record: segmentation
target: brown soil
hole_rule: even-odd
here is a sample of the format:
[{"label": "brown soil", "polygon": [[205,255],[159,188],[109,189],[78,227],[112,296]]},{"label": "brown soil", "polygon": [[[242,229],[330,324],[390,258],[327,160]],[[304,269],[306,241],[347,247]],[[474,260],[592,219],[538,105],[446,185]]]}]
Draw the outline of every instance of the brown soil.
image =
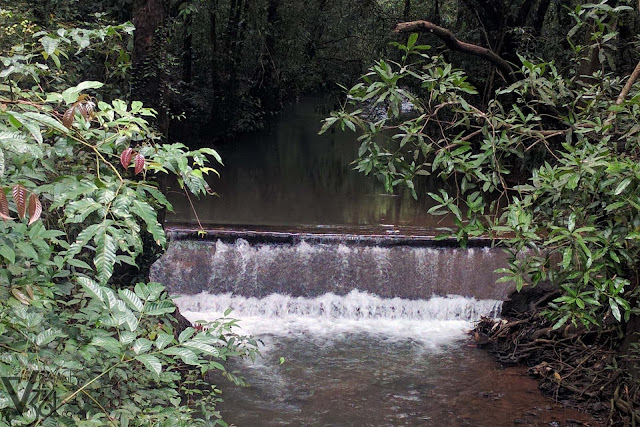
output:
[{"label": "brown soil", "polygon": [[550,294],[539,299],[537,303],[529,304],[524,312],[511,311],[512,316],[500,320],[482,319],[472,333],[477,345],[491,351],[503,366],[527,366],[529,374],[538,380],[540,389],[561,404],[591,413],[601,425],[614,426],[640,426],[640,382],[634,381],[623,366],[629,366],[629,359],[621,356],[620,350],[624,335],[620,326],[614,322],[600,330],[568,325],[554,330],[551,323],[540,315],[540,305],[555,296]]}]

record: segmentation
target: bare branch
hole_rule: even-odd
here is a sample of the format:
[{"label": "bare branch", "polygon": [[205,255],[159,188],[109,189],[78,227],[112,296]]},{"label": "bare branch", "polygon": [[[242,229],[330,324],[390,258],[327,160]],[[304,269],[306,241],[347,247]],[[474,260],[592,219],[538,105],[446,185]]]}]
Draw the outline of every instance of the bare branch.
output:
[{"label": "bare branch", "polygon": [[430,32],[442,40],[449,49],[480,57],[487,60],[496,66],[502,72],[503,76],[507,82],[511,83],[517,80],[512,68],[506,61],[491,50],[483,47],[458,40],[454,34],[449,30],[424,20],[417,21],[405,22],[397,24],[394,30],[396,32]]},{"label": "bare branch", "polygon": [[618,96],[616,100],[616,105],[619,105],[623,103],[626,96],[627,96],[636,80],[640,77],[640,61],[636,66],[630,77]]}]

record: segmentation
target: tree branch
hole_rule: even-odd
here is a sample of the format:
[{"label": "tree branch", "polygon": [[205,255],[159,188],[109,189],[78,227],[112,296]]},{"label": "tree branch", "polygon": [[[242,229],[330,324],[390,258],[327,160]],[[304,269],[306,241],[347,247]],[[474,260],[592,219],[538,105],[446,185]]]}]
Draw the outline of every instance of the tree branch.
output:
[{"label": "tree branch", "polygon": [[619,105],[623,103],[626,96],[627,96],[636,80],[640,77],[640,63],[639,61],[634,70],[629,78],[627,82],[621,91],[616,100],[616,105]]},{"label": "tree branch", "polygon": [[434,24],[428,21],[417,21],[405,22],[397,24],[394,31],[399,33],[410,32],[430,32],[442,40],[449,49],[480,57],[487,60],[497,67],[502,72],[503,76],[507,82],[512,83],[517,80],[511,66],[503,59],[491,50],[483,47],[458,40],[454,34],[449,30]]}]

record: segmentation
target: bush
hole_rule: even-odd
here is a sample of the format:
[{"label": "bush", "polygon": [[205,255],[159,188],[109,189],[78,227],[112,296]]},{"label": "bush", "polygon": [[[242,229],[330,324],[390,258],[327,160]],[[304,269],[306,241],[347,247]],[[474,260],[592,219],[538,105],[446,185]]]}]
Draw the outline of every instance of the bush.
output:
[{"label": "bush", "polygon": [[214,371],[238,381],[223,365],[229,357],[254,356],[256,342],[233,334],[234,321],[223,319],[194,329],[176,330],[175,306],[160,283],[143,283],[115,286],[114,268],[118,265],[137,266],[145,251],[163,248],[167,240],[158,219],[159,209],[171,209],[155,178],[173,174],[184,189],[198,196],[212,191],[203,177],[214,170],[207,166],[210,156],[220,163],[219,155],[212,149],[188,151],[183,144],[162,144],[146,120],[156,114],[137,101],[96,100],[103,83],[87,80],[69,88],[67,81],[75,76],[75,66],[69,74],[60,62],[70,54],[61,48],[77,49],[73,62],[81,64],[89,44],[96,52],[122,40],[133,27],[126,25],[98,30],[65,29],[50,33],[42,29],[25,35],[30,40],[4,51],[0,90],[0,303],[0,376],[5,387],[0,388],[1,425],[194,425],[208,422],[225,425],[215,407],[221,391],[204,379],[206,373]]},{"label": "bush", "polygon": [[[633,12],[628,6],[611,7],[603,1],[598,5],[581,5],[571,12],[576,24],[567,35],[574,54],[572,67],[561,71],[553,63],[519,56],[521,64],[514,82],[498,90],[485,109],[472,104],[476,90],[467,83],[464,72],[455,69],[440,56],[428,54],[430,46],[417,44],[418,34],[411,34],[406,45],[396,44],[403,54],[401,62],[379,60],[348,93],[344,108],[325,120],[321,133],[335,125],[358,132],[361,143],[355,168],[366,174],[375,174],[391,192],[397,185],[406,185],[417,198],[414,181],[422,176],[436,175],[453,185],[454,190],[428,193],[437,204],[428,211],[435,215],[452,215],[458,228],[443,230],[443,236],[455,235],[463,246],[471,236],[490,235],[510,253],[509,267],[501,271],[504,281],[514,282],[518,290],[549,280],[560,293],[547,313],[557,329],[567,322],[600,327],[614,319],[622,323],[638,312],[637,301],[640,246],[640,185],[639,150],[640,90],[635,82],[640,66],[630,78],[611,68],[617,41],[616,22]],[[589,60],[598,71],[586,77],[579,72]],[[414,111],[410,117],[402,114],[402,103],[410,102]],[[381,117],[366,113],[381,106],[387,113]],[[581,45],[576,40],[589,40],[592,45]]]}]

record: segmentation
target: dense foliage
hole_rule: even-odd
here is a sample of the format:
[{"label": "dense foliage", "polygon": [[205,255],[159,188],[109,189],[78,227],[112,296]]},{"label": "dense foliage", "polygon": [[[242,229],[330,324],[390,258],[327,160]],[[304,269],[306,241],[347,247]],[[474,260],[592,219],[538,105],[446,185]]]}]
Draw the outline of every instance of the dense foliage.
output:
[{"label": "dense foliage", "polygon": [[[223,365],[229,357],[254,355],[254,341],[233,334],[234,321],[224,320],[178,331],[174,305],[161,284],[127,281],[124,272],[148,261],[149,254],[161,251],[167,241],[157,215],[163,209],[172,209],[159,187],[158,178],[172,174],[184,189],[198,196],[211,191],[203,176],[215,170],[207,166],[211,158],[221,161],[215,150],[206,148],[190,152],[182,143],[164,144],[146,121],[157,114],[138,101],[128,102],[117,97],[128,92],[122,83],[130,63],[127,45],[133,28],[131,24],[49,29],[35,23],[17,10],[1,10],[0,16],[9,31],[1,35],[3,69],[0,73],[0,281],[0,375],[4,386],[0,388],[0,425],[167,425],[224,424],[215,408],[220,392],[205,376],[212,370],[238,381]],[[84,77],[98,78],[107,84],[93,80],[79,81]]]},{"label": "dense foliage", "polygon": [[[419,34],[412,33],[405,44],[394,43],[400,52],[399,59],[379,59],[353,88],[349,89],[343,107],[325,120],[321,133],[334,126],[356,132],[361,143],[355,169],[378,177],[390,192],[397,186],[405,186],[417,197],[429,196],[435,203],[429,213],[448,216],[456,227],[441,230],[441,237],[454,236],[464,246],[471,237],[490,236],[510,254],[508,267],[500,270],[503,282],[512,282],[518,291],[544,283],[551,291],[539,330],[529,334],[534,315],[504,326],[495,324],[497,340],[514,337],[513,346],[501,350],[539,365],[538,375],[550,377],[556,391],[565,386],[580,398],[597,398],[604,392],[612,422],[636,423],[640,416],[634,406],[640,386],[637,362],[640,349],[639,295],[640,257],[640,39],[628,36],[640,23],[640,14],[635,3],[604,1],[594,4],[579,3],[563,11],[564,17],[545,12],[543,22],[571,22],[543,39],[568,49],[554,51],[535,41],[519,45],[519,51],[504,53],[513,63],[478,45],[461,44],[453,32],[425,21],[398,24],[396,31],[434,32],[428,42],[438,43],[440,38],[457,55],[464,54],[492,70],[481,92],[469,82],[468,74],[444,59],[450,55],[418,42]],[[431,176],[440,177],[446,185],[437,191],[418,195],[416,181]],[[501,29],[502,35],[526,34],[532,27]],[[523,9],[506,9],[505,22],[515,18]],[[560,360],[534,358],[534,354],[556,357]],[[490,28],[491,19],[479,17]],[[499,31],[487,33],[488,41]],[[552,339],[539,338],[553,332]],[[556,348],[556,339],[565,343]]]},{"label": "dense foliage", "polygon": [[[182,118],[171,123],[173,133],[197,135],[208,140],[215,138],[224,140],[240,133],[263,129],[273,115],[280,111],[284,102],[295,100],[299,95],[336,93],[336,82],[353,82],[361,73],[364,65],[385,52],[387,42],[395,38],[389,29],[405,13],[405,1],[379,1],[313,0],[306,1],[286,0],[226,0],[214,1],[191,0],[167,2],[158,25],[157,37],[149,51],[143,76],[165,77],[161,87],[163,108],[169,116]],[[432,6],[421,1],[406,11],[414,16],[426,15]],[[159,2],[147,1],[149,7]]]},{"label": "dense foliage", "polygon": [[[379,176],[389,191],[401,184],[413,190],[415,179],[434,174],[455,185],[452,195],[443,189],[428,195],[437,202],[430,213],[453,216],[458,229],[450,231],[464,244],[469,237],[489,234],[501,239],[511,254],[510,268],[503,271],[505,280],[515,282],[517,289],[550,280],[563,290],[564,295],[556,300],[557,309],[550,313],[562,325],[567,321],[601,325],[610,315],[619,321],[628,320],[636,297],[640,215],[638,149],[640,138],[640,95],[637,84],[622,92],[626,76],[609,68],[617,35],[616,24],[619,18],[636,12],[628,6],[611,7],[605,4],[578,6],[572,13],[577,23],[568,34],[574,53],[573,68],[560,71],[554,62],[519,56],[518,80],[499,89],[485,109],[474,106],[467,96],[477,94],[462,70],[455,69],[439,55],[429,55],[430,45],[417,45],[418,33],[410,35],[407,45],[396,45],[403,53],[401,61],[379,60],[348,93],[347,106],[326,119],[323,131],[336,124],[359,132],[361,144],[356,169]],[[574,41],[590,38],[576,36],[581,31],[588,33],[597,51],[598,71],[589,77],[576,72],[589,48]],[[382,105],[383,117],[374,111]],[[407,102],[413,111],[405,112]]]}]

